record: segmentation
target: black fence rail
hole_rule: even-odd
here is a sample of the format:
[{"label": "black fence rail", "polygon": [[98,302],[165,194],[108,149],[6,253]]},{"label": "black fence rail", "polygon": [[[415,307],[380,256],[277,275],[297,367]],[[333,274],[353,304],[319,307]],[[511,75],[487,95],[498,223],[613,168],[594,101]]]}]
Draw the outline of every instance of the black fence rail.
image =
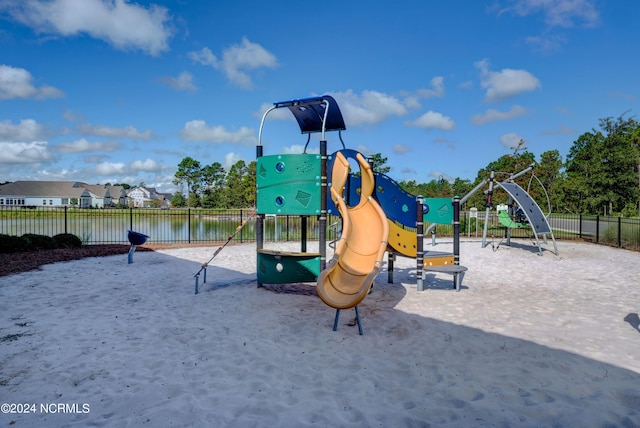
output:
[{"label": "black fence rail", "polygon": [[[256,241],[255,215],[251,209],[133,209],[85,209],[64,207],[58,208],[37,207],[31,208],[0,206],[0,234],[19,236],[29,233],[52,236],[62,233],[70,233],[79,237],[85,245],[110,244],[128,244],[128,231],[133,230],[149,236],[148,243],[209,243],[225,241],[242,225],[241,229],[235,237],[236,242]],[[266,241],[291,241],[300,240],[302,236],[302,221],[300,216],[266,216],[264,232]],[[317,217],[313,216],[307,218],[307,240],[317,240],[319,236],[319,223]],[[327,233],[327,239],[335,239],[338,233],[335,227],[338,217],[330,217]]]},{"label": "black fence rail", "polygon": [[[133,230],[150,236],[149,243],[209,243],[226,241],[239,226],[244,225],[234,239],[240,242],[249,242],[257,240],[253,210],[247,209],[232,209],[228,210],[210,209],[95,209],[0,206],[0,234],[19,236],[30,233],[52,236],[62,233],[70,233],[79,237],[86,245],[101,244],[128,244],[127,231]],[[614,246],[640,252],[640,218],[633,218],[581,215],[553,214],[548,218],[556,240],[569,240],[576,239]],[[296,241],[301,239],[303,223],[300,216],[277,216],[266,215],[265,220],[265,241]],[[485,221],[484,212],[478,212],[476,218],[467,211],[462,211],[460,232],[465,236],[482,236]],[[497,237],[504,236],[505,230],[493,213],[489,218],[487,232],[489,236]],[[340,232],[340,218],[335,216],[328,216],[327,239],[331,241],[337,238]],[[306,233],[308,240],[319,239],[319,223],[316,216],[308,216]],[[529,228],[511,229],[511,238],[530,238],[534,235]],[[433,231],[439,236],[452,234],[453,228],[448,225],[437,225]]]},{"label": "black fence rail", "polygon": [[[558,214],[551,214],[548,220],[556,240],[582,240],[636,251],[640,251],[640,218],[614,217],[610,216]],[[470,212],[462,212],[461,217],[461,232],[468,236],[482,237],[485,219],[485,212],[479,213],[477,217],[471,217]],[[505,235],[506,230],[500,223],[495,214],[490,214],[487,230],[487,236],[501,237]],[[511,238],[533,238],[534,234],[530,228],[510,229]],[[438,226],[439,231],[442,226]]]}]

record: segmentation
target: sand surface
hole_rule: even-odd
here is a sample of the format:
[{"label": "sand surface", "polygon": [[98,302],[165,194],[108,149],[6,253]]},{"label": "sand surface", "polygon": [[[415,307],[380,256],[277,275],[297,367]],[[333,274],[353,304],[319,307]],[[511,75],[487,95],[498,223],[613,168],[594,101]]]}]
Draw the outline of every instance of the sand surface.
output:
[{"label": "sand surface", "polygon": [[[461,264],[468,267],[459,293],[452,289],[451,275],[425,274],[425,291],[417,292],[415,260],[397,257],[393,284],[387,283],[387,263],[372,292],[359,307],[365,334],[359,337],[352,310],[342,312],[337,332],[332,330],[335,311],[321,302],[311,285],[301,283],[257,288],[255,244],[228,245],[207,268],[207,283],[199,278],[201,293],[194,295],[194,275],[217,248],[185,248],[135,253],[130,265],[126,255],[87,259],[46,265],[43,269],[0,278],[0,403],[14,404],[0,413],[0,427],[63,427],[67,426],[152,427],[258,426],[263,427],[421,427],[425,426],[478,427],[569,427],[640,426],[640,253],[584,243],[558,242],[559,257],[546,250],[541,257],[528,240],[484,249],[478,240],[461,242]],[[430,250],[451,251],[451,242],[444,240]],[[295,244],[268,244],[272,248],[295,249]]]}]

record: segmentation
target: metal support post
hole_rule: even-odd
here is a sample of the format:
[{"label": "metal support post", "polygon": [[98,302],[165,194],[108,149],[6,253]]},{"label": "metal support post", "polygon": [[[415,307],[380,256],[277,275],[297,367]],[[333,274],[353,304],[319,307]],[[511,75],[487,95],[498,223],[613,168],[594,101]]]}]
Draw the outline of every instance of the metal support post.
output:
[{"label": "metal support post", "polygon": [[423,208],[423,198],[420,194],[416,199],[416,212],[417,216],[416,229],[417,229],[416,234],[417,239],[416,246],[416,269],[417,291],[423,291],[424,289],[423,277],[424,257],[424,245],[423,241],[424,235]]}]

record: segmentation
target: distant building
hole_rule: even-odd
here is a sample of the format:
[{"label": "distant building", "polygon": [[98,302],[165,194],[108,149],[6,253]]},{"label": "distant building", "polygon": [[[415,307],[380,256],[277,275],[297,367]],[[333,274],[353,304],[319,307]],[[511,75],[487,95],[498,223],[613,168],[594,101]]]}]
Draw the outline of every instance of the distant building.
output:
[{"label": "distant building", "polygon": [[130,204],[130,206],[142,208],[147,208],[151,207],[160,208],[169,207],[171,196],[170,194],[157,192],[155,188],[151,188],[143,186],[139,186],[129,190],[127,194]]},{"label": "distant building", "polygon": [[82,208],[99,208],[120,206],[125,206],[127,201],[126,190],[121,186],[91,185],[82,182],[64,181],[16,181],[16,182],[0,185],[0,206],[28,206],[69,207],[74,206]]},{"label": "distant building", "polygon": [[91,185],[83,185],[83,187],[90,191],[91,197],[91,202],[90,206],[97,208],[126,206],[127,202],[127,194],[125,189],[121,186]]}]

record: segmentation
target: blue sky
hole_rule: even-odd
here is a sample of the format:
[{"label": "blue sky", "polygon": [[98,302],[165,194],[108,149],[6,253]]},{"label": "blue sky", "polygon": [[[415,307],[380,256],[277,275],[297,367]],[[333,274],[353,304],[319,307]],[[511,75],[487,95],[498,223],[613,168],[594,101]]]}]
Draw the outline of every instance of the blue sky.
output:
[{"label": "blue sky", "polygon": [[[327,1],[323,2],[253,1],[0,0],[0,181],[33,180],[78,180],[93,184],[111,182],[141,183],[169,193],[177,188],[171,183],[178,164],[187,155],[207,165],[217,161],[226,167],[239,160],[254,161],[261,115],[274,102],[330,94],[339,102],[347,127],[342,136],[347,147],[369,154],[378,152],[388,158],[392,179],[426,182],[436,177],[474,179],[479,169],[512,150],[521,138],[536,156],[556,148],[564,158],[579,135],[598,127],[599,118],[637,115],[640,111],[640,69],[637,50],[639,10],[637,0],[487,0]],[[283,114],[270,114],[263,133],[264,154],[299,153],[307,140],[285,108]],[[337,133],[328,133],[328,151],[340,149]],[[309,144],[317,151],[317,138]]]}]

